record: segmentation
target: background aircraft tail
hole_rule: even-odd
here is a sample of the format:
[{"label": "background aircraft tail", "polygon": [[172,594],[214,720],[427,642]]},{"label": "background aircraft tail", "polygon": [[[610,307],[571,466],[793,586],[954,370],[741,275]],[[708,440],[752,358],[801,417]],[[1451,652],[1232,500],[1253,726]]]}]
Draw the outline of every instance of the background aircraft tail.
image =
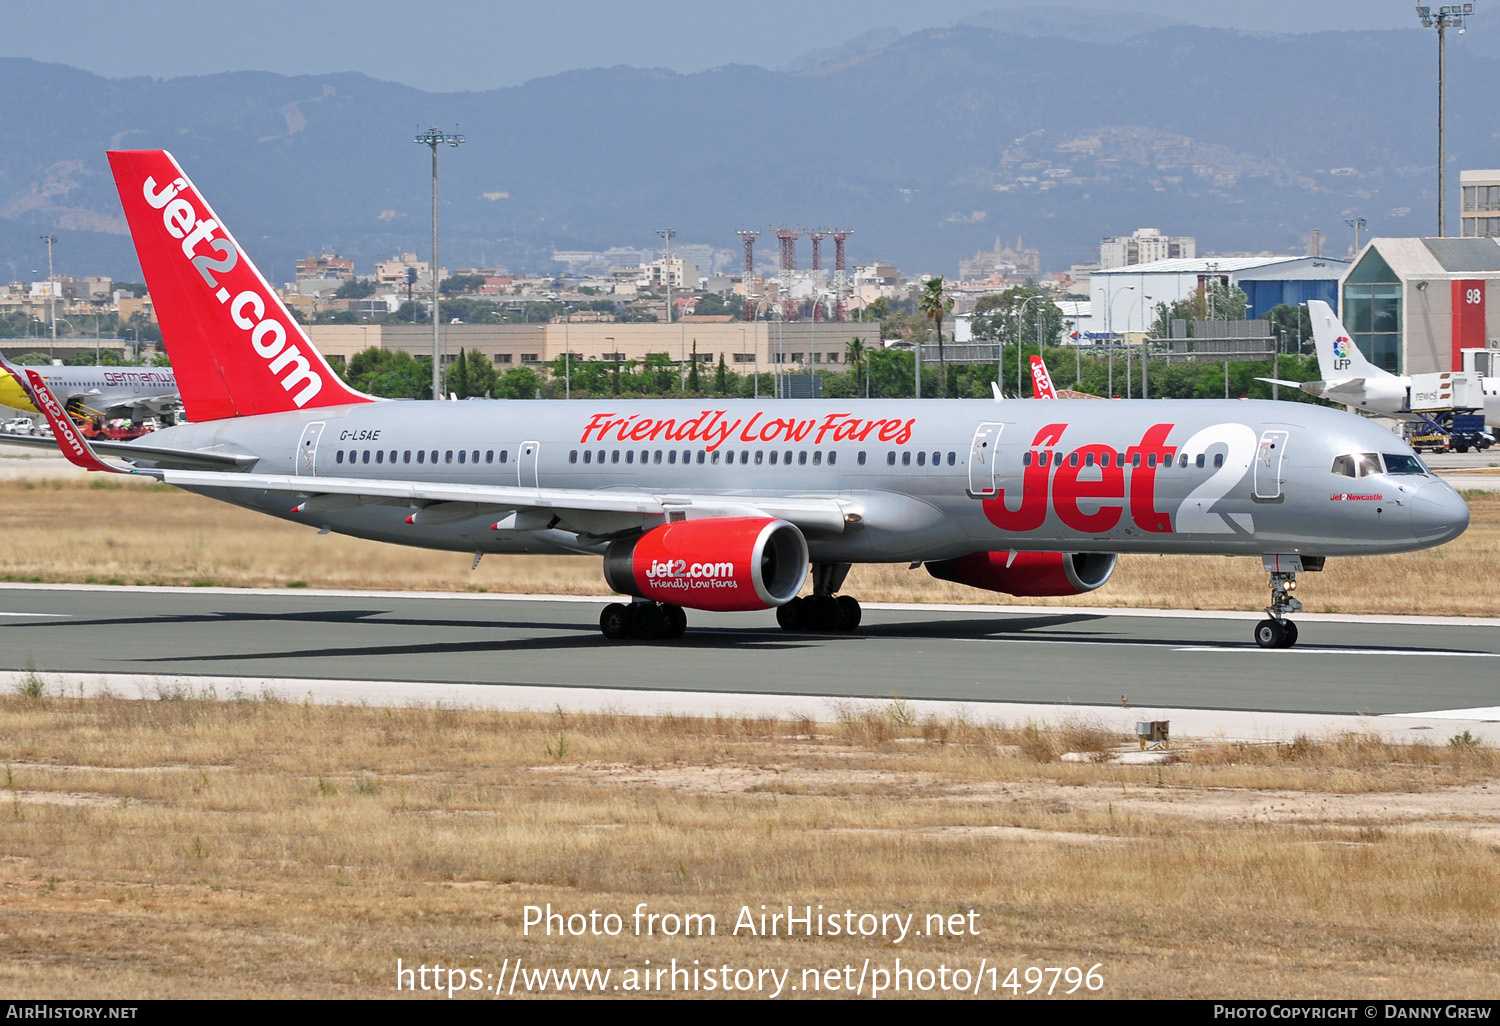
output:
[{"label": "background aircraft tail", "polygon": [[1030,359],[1032,372],[1035,398],[1057,399],[1057,395],[1043,359],[1040,355],[1032,355]]},{"label": "background aircraft tail", "polygon": [[189,420],[202,421],[374,401],[345,386],[169,153],[163,150],[111,151],[108,157]]},{"label": "background aircraft tail", "polygon": [[1353,378],[1369,379],[1393,376],[1386,371],[1370,363],[1356,345],[1337,316],[1326,302],[1319,300],[1309,300],[1308,305],[1321,378],[1330,385]]}]

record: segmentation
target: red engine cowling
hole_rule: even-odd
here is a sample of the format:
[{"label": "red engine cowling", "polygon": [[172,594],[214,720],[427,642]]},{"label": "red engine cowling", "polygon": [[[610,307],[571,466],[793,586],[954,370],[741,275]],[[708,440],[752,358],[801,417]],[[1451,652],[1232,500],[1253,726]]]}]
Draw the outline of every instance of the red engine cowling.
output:
[{"label": "red engine cowling", "polygon": [[1021,597],[1042,597],[1075,595],[1095,590],[1106,583],[1114,571],[1118,557],[1113,553],[1001,552],[977,552],[952,560],[926,563],[930,575],[943,580]]},{"label": "red engine cowling", "polygon": [[615,591],[690,608],[714,611],[760,610],[782,605],[796,596],[806,579],[809,558],[806,542],[797,527],[783,520],[764,518],[720,518],[667,523],[634,539],[614,541],[604,556],[604,576]]}]

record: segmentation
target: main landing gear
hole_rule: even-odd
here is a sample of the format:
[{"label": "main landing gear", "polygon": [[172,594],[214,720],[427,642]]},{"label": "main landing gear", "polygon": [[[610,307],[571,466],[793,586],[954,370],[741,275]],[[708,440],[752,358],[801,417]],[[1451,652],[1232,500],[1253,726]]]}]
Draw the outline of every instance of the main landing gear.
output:
[{"label": "main landing gear", "polygon": [[638,640],[674,640],[684,635],[687,625],[687,616],[681,606],[641,599],[630,604],[613,603],[605,607],[600,616],[600,628],[606,639],[614,641],[632,638]]},{"label": "main landing gear", "polygon": [[813,631],[853,633],[861,623],[862,612],[859,602],[851,596],[834,594],[842,585],[850,569],[851,564],[814,563],[812,567],[814,583],[814,595],[804,598],[798,597],[776,609],[777,622],[785,631]]},{"label": "main landing gear", "polygon": [[1298,630],[1296,624],[1286,618],[1287,614],[1302,610],[1304,605],[1291,594],[1297,587],[1297,571],[1321,571],[1324,563],[1323,557],[1293,556],[1268,556],[1263,557],[1263,564],[1270,576],[1271,604],[1265,609],[1269,617],[1255,626],[1254,639],[1259,647],[1270,649],[1289,649],[1298,641]]}]

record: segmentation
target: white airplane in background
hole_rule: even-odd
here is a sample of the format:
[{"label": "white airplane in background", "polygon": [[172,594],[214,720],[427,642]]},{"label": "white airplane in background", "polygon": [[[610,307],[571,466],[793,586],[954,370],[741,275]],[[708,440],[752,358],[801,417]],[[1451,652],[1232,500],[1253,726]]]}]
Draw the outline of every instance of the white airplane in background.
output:
[{"label": "white airplane in background", "polygon": [[[158,416],[181,402],[176,382],[171,368],[112,366],[67,366],[47,365],[28,368],[39,373],[53,394],[75,419],[122,417],[138,420],[133,414],[143,410]],[[13,374],[0,371],[0,404],[29,413],[39,413],[26,389]]]},{"label": "white airplane in background", "polygon": [[[1259,380],[1297,388],[1310,394],[1368,414],[1416,419],[1411,413],[1410,396],[1413,380],[1411,376],[1393,374],[1368,362],[1328,303],[1311,299],[1308,304],[1321,380],[1302,382],[1265,378]],[[1482,378],[1485,422],[1492,427],[1500,427],[1500,377]]]},{"label": "white airplane in background", "polygon": [[[1402,552],[1443,544],[1464,532],[1470,515],[1461,497],[1390,432],[1357,416],[1306,404],[1205,400],[1002,403],[968,400],[386,401],[353,391],[340,380],[169,153],[149,149],[108,155],[190,419],[139,442],[92,447],[73,430],[37,372],[24,376],[67,458],[90,470],[137,474],[327,532],[469,554],[546,553],[599,555],[607,585],[634,600],[606,605],[599,626],[608,640],[676,638],[688,627],[685,610],[771,610],[784,630],[855,631],[862,617],[858,600],[840,592],[853,563],[925,564],[934,577],[1022,597],[1079,594],[1105,585],[1121,552],[1258,556],[1270,578],[1271,602],[1252,637],[1264,649],[1295,644],[1296,574],[1321,569],[1326,558]],[[132,461],[134,471],[104,464],[94,449]],[[811,565],[813,594],[800,598]]]}]

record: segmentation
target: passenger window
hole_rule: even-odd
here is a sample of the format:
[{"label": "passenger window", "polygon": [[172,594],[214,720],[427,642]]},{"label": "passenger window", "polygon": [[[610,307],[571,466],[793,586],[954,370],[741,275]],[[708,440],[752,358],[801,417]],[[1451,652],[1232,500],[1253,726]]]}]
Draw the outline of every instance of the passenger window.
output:
[{"label": "passenger window", "polygon": [[[504,465],[508,460],[508,450],[501,450],[499,454],[499,462]],[[599,461],[603,462],[602,449],[601,451]]]},{"label": "passenger window", "polygon": [[1079,464],[1079,453],[1075,451],[1068,455],[1068,466],[1076,468]]},{"label": "passenger window", "polygon": [[456,460],[460,464],[466,464],[466,451],[459,450],[457,454],[458,459]]},{"label": "passenger window", "polygon": [[1224,463],[1224,453],[1217,453],[1214,457],[1213,464],[1216,469],[1222,467]]},{"label": "passenger window", "polygon": [[1126,455],[1122,452],[1115,453],[1117,461],[1116,466],[1123,468],[1127,463]]},{"label": "passenger window", "polygon": [[742,466],[748,464],[750,454],[748,450],[741,451],[739,461]]},{"label": "passenger window", "polygon": [[1206,458],[1206,454],[1200,453],[1195,457],[1195,465],[1197,469],[1203,469],[1205,466]]},{"label": "passenger window", "polygon": [[761,450],[756,450],[754,456],[754,463],[757,465],[762,465],[764,458],[764,452]]},{"label": "passenger window", "polygon": [[1141,464],[1141,454],[1137,452],[1131,455],[1131,464],[1132,468],[1138,468]]},{"label": "passenger window", "polygon": [[[471,462],[475,463],[475,464],[479,463],[480,455],[479,450],[473,450],[471,457]],[[394,453],[393,455],[393,461],[394,459]]]},{"label": "passenger window", "polygon": [[902,462],[903,466],[911,466],[911,453],[907,451],[901,454]]},{"label": "passenger window", "polygon": [[449,450],[445,452],[445,463],[450,464],[454,462],[454,451]]},{"label": "passenger window", "polygon": [[956,451],[949,451],[947,459],[947,464],[951,467],[956,465]]},{"label": "passenger window", "polygon": [[831,466],[836,464],[837,451],[830,451],[828,454],[828,464]]},{"label": "passenger window", "polygon": [[336,453],[336,458],[335,460],[336,464],[342,464],[344,461],[344,451],[339,449]]},{"label": "passenger window", "polygon": [[706,458],[706,454],[704,450],[699,450],[697,453],[697,463],[700,465],[704,465]]},{"label": "passenger window", "polygon": [[778,464],[779,458],[779,452],[772,449],[769,454],[769,459],[770,465],[774,466]]},{"label": "passenger window", "polygon": [[494,461],[494,450],[487,450],[485,454],[485,462],[488,464],[492,464]]},{"label": "passenger window", "polygon": [[733,465],[735,462],[735,455],[733,451],[728,451],[725,456],[725,461],[726,465]]},{"label": "passenger window", "polygon": [[577,450],[570,450],[569,457],[569,464],[576,464],[578,460],[578,454]]},{"label": "passenger window", "polygon": [[412,460],[412,451],[408,450],[403,452],[403,464],[410,464]]},{"label": "passenger window", "polygon": [[586,464],[590,464],[592,462],[591,458],[592,452],[588,450],[583,450],[583,462]]},{"label": "passenger window", "polygon": [[681,462],[686,465],[692,462],[692,454],[691,450],[684,450],[682,453],[682,457]]},{"label": "passenger window", "polygon": [[1185,452],[1180,455],[1179,466],[1180,469],[1185,469],[1188,467],[1189,457]]},{"label": "passenger window", "polygon": [[667,455],[669,465],[676,465],[678,452],[675,450],[670,450]]},{"label": "passenger window", "polygon": [[634,450],[627,450],[625,453],[625,461],[627,465],[634,463]]},{"label": "passenger window", "polygon": [[887,462],[889,466],[894,466],[896,462],[896,455],[894,451],[890,451],[887,455]]},{"label": "passenger window", "polygon": [[[595,462],[601,465],[605,463],[606,451],[602,449],[598,451]],[[503,450],[501,456],[501,462],[504,463],[506,454]]]},{"label": "passenger window", "polygon": [[438,458],[439,454],[437,450],[432,450],[430,454],[430,462],[434,464],[438,464]]},{"label": "passenger window", "polygon": [[416,454],[416,459],[418,464],[424,464],[426,453],[424,450],[418,450]]},{"label": "passenger window", "polygon": [[711,464],[716,465],[720,464],[721,454],[717,449],[712,453],[711,460]]},{"label": "passenger window", "polygon": [[[1157,465],[1157,453],[1150,453],[1147,457],[1147,464],[1148,468],[1155,468]],[[1139,455],[1136,456],[1136,466],[1139,466]]]},{"label": "passenger window", "polygon": [[822,459],[822,450],[815,450],[812,455],[812,462],[815,467],[821,465]]},{"label": "passenger window", "polygon": [[1095,464],[1095,454],[1091,452],[1085,454],[1084,465],[1087,467],[1093,467]]},{"label": "passenger window", "polygon": [[367,464],[370,462],[371,454],[370,450],[364,450],[362,456],[362,463]]},{"label": "passenger window", "polygon": [[926,466],[926,452],[919,452],[917,455],[917,466]]},{"label": "passenger window", "polygon": [[1351,478],[1355,477],[1355,470],[1354,457],[1351,455],[1339,455],[1334,458],[1331,469],[1331,473]]},{"label": "passenger window", "polygon": [[866,466],[866,452],[862,450],[857,453],[857,465],[862,466]]},{"label": "passenger window", "polygon": [[1024,467],[1030,467],[1033,462],[1033,453],[1029,450],[1023,454],[1023,458],[1022,462]]},{"label": "passenger window", "polygon": [[611,464],[617,464],[620,462],[620,450],[611,450]]},{"label": "passenger window", "polygon": [[798,453],[798,464],[806,466],[808,459],[808,454],[805,450]]},{"label": "passenger window", "polygon": [[1038,454],[1038,458],[1037,465],[1044,468],[1049,466],[1049,452],[1044,450]]},{"label": "passenger window", "polygon": [[793,463],[793,455],[792,451],[788,450],[783,452],[783,464],[789,466]]},{"label": "passenger window", "polygon": [[662,450],[654,450],[653,463],[658,465],[662,463],[663,454]]}]

